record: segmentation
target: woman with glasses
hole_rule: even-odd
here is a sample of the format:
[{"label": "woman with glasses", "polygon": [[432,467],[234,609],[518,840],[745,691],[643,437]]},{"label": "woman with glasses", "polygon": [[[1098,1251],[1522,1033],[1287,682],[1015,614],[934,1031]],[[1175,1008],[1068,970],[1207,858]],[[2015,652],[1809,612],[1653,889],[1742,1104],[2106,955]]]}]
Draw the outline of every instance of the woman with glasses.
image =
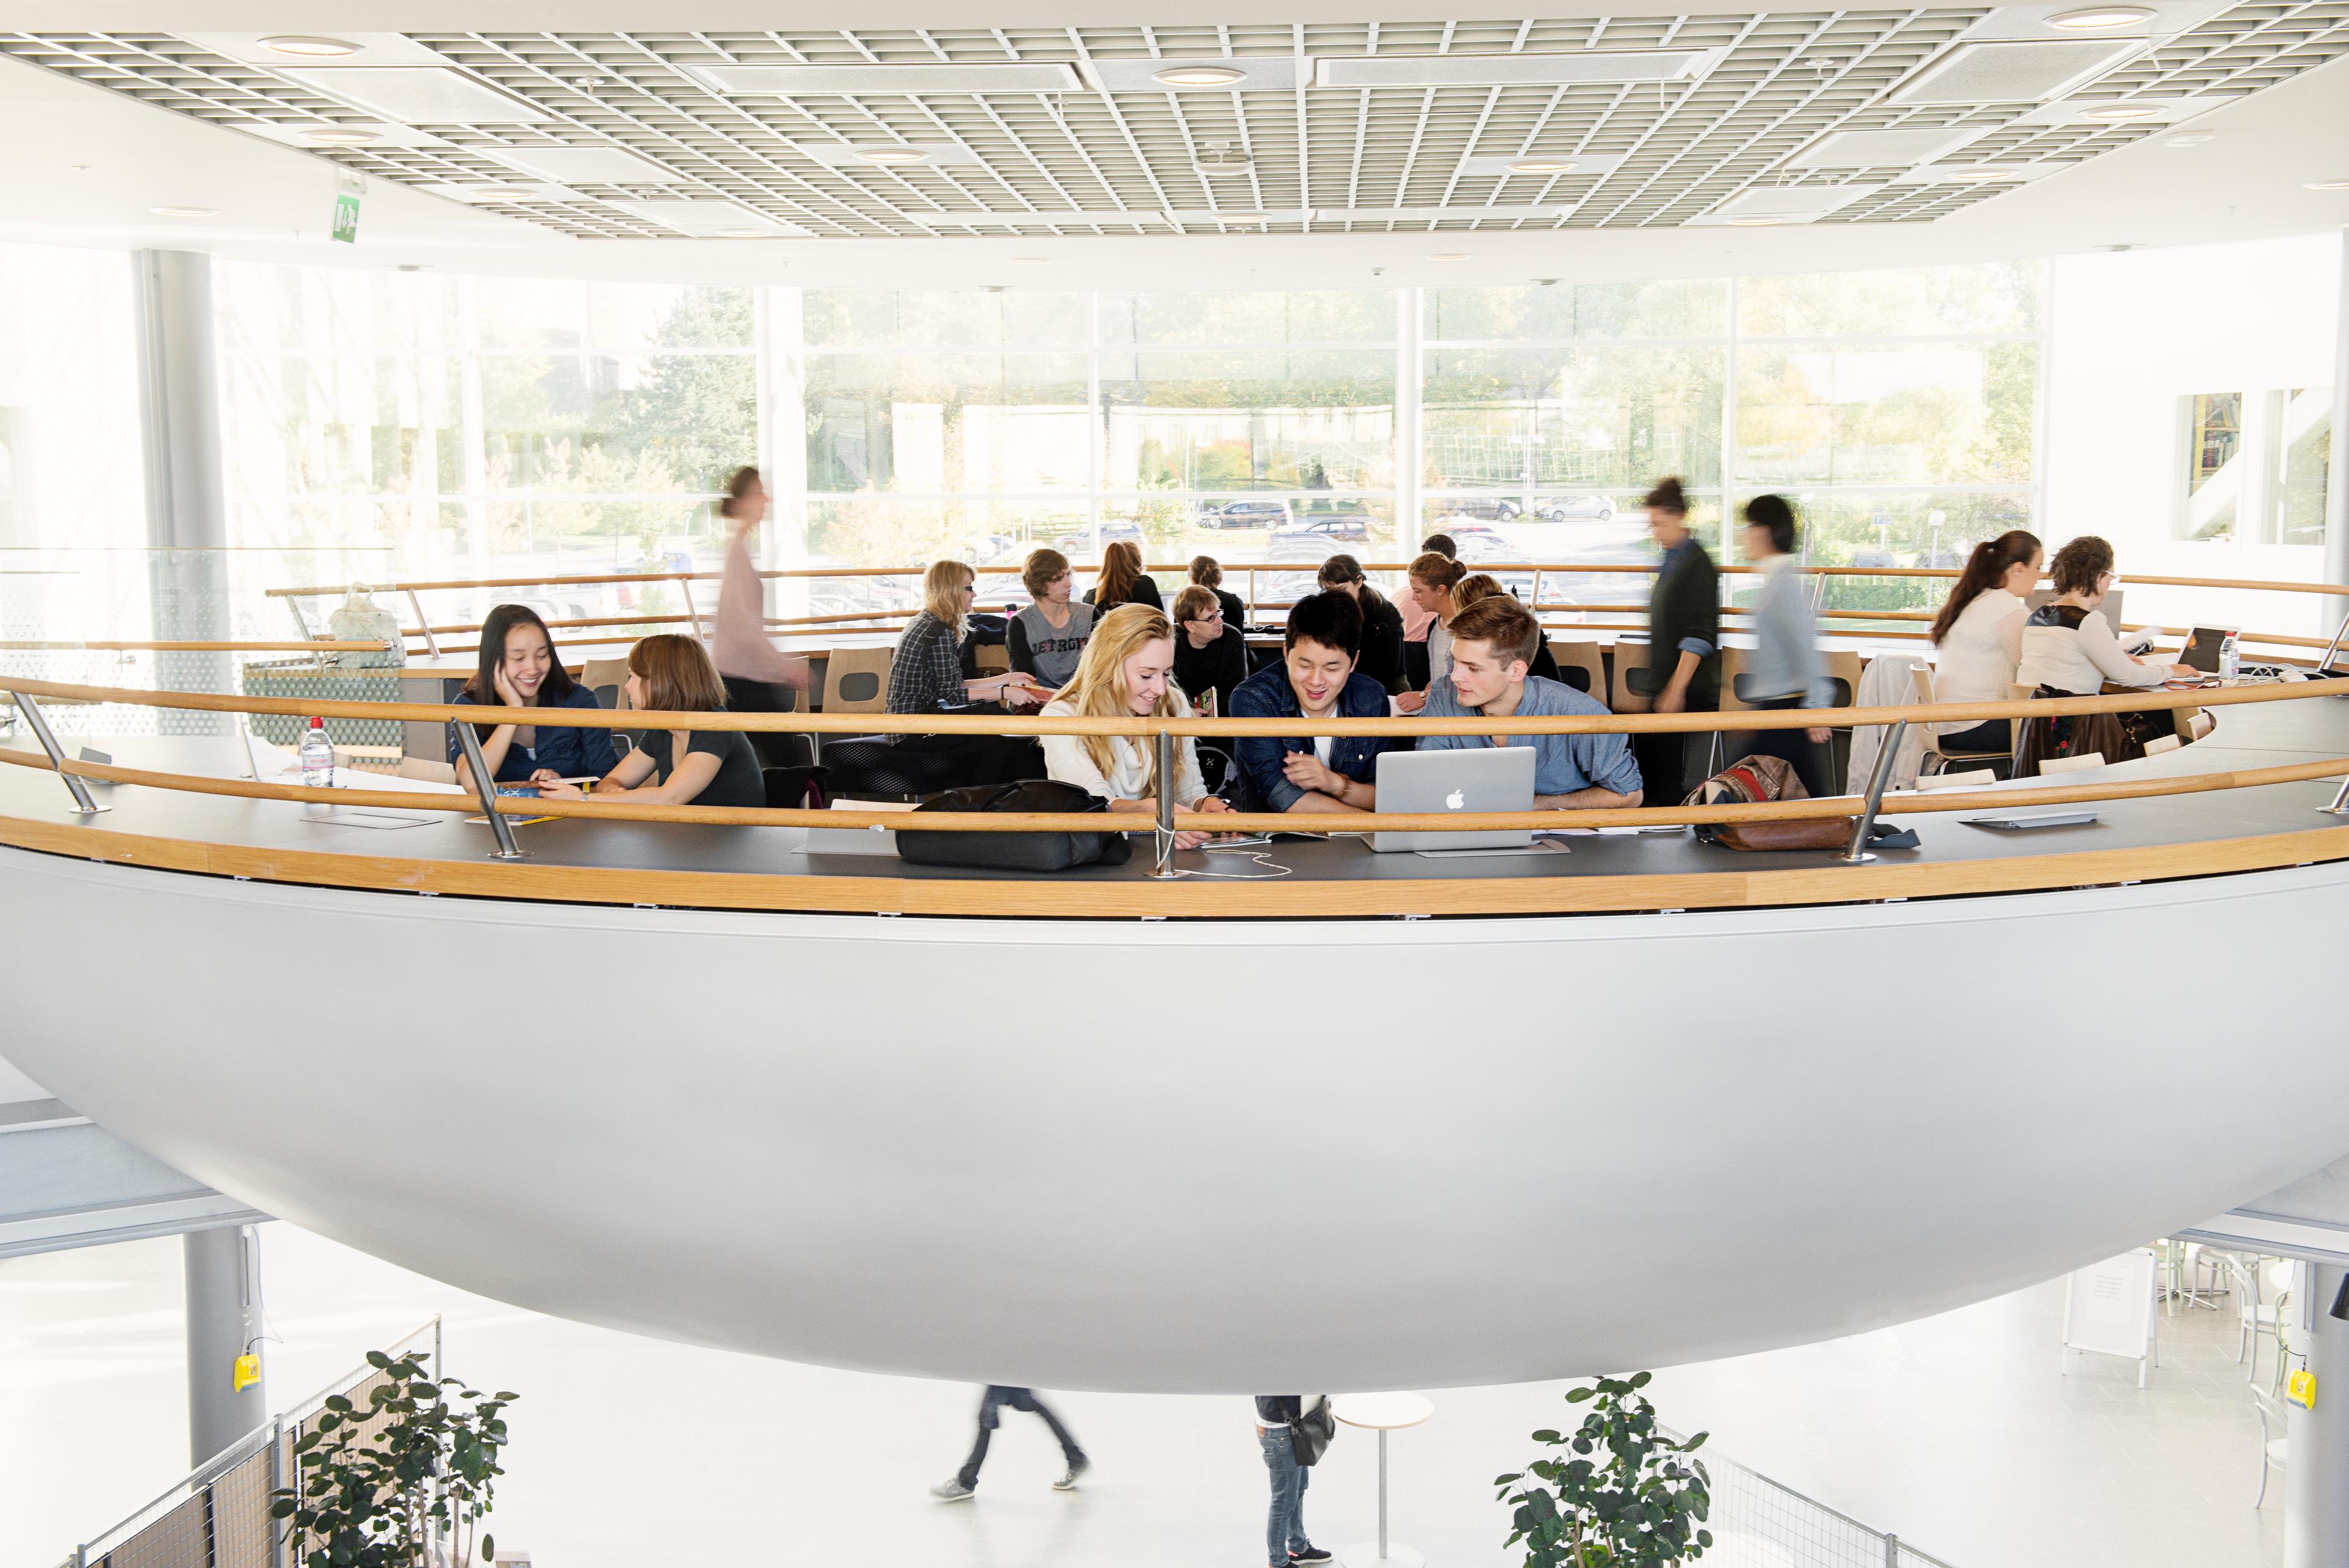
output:
[{"label": "woman with glasses", "polygon": [[1362,616],[1361,649],[1356,671],[1378,681],[1391,696],[1408,690],[1404,649],[1405,628],[1402,611],[1369,583],[1356,557],[1340,553],[1328,557],[1319,567],[1317,581],[1320,591],[1341,593],[1354,600]]},{"label": "woman with glasses", "polygon": [[[896,647],[886,688],[885,711],[900,714],[930,714],[964,710],[984,701],[1016,706],[1027,699],[1031,678],[1019,671],[973,678],[966,677],[962,645],[974,597],[975,573],[970,566],[958,560],[939,560],[927,568],[923,584],[923,608],[908,624]],[[1034,741],[994,734],[890,734],[889,742],[906,751],[952,753],[955,760],[947,787],[988,784],[1036,776],[1039,759]]]},{"label": "woman with glasses", "polygon": [[[2139,659],[2124,650],[2109,621],[2097,612],[2116,579],[2114,548],[2101,537],[2076,537],[2056,552],[2047,567],[2058,597],[2030,614],[2023,630],[2016,681],[2040,699],[2097,695],[2107,683],[2127,688],[2158,688],[2172,679],[2199,680],[2199,673],[2188,667]],[[2097,753],[2108,763],[2143,756],[2147,742],[2176,729],[2168,711],[2137,712],[2024,719],[2016,747],[2016,776],[2035,776],[2044,760]]]},{"label": "woman with glasses", "polygon": [[1244,629],[1248,620],[1247,607],[1239,597],[1222,587],[1224,574],[1217,560],[1212,556],[1202,555],[1193,558],[1189,565],[1188,573],[1191,584],[1212,591],[1219,603],[1226,626]]}]

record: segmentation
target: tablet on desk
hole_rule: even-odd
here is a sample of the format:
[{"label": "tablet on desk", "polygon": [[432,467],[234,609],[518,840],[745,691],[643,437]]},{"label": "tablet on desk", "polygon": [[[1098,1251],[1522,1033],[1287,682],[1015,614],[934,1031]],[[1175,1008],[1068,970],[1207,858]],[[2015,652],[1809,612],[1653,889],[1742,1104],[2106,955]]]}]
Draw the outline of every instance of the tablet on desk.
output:
[{"label": "tablet on desk", "polygon": [[2044,811],[1992,813],[1959,818],[1967,825],[2002,830],[2023,830],[2066,826],[2091,825],[2099,820],[2096,812],[2069,808],[2056,808]]}]

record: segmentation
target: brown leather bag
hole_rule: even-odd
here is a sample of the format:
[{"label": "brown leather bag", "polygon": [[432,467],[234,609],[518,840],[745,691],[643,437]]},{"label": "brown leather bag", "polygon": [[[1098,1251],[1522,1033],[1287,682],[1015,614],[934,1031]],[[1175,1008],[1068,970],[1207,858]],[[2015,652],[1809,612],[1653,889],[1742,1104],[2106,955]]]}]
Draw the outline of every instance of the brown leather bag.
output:
[{"label": "brown leather bag", "polygon": [[[1754,821],[1698,826],[1698,837],[1740,851],[1843,849],[1848,844],[1854,819],[1847,817],[1788,821]],[[1791,764],[1776,756],[1749,754],[1701,784],[1682,804],[1691,806],[1810,798]]]}]

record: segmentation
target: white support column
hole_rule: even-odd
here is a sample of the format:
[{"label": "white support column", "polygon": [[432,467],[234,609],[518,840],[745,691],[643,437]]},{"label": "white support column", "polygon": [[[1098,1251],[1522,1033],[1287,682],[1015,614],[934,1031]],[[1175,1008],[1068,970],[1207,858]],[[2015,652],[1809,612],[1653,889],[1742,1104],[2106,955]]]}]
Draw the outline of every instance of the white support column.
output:
[{"label": "white support column", "polygon": [[1102,404],[1100,369],[1101,340],[1100,297],[1097,289],[1086,295],[1089,327],[1087,358],[1087,527],[1091,547],[1097,561],[1101,554],[1101,493],[1104,453],[1108,434],[1108,423]]},{"label": "white support column", "polygon": [[262,1325],[257,1231],[250,1225],[191,1232],[184,1236],[187,1363],[191,1465],[198,1466],[268,1420],[265,1386],[258,1376],[242,1391],[234,1386],[237,1358],[245,1354],[260,1355]]},{"label": "white support column", "polygon": [[1721,516],[1715,551],[1716,561],[1725,565],[1736,558],[1732,544],[1733,515],[1735,504],[1738,400],[1739,284],[1733,274],[1726,282],[1728,335],[1725,347],[1720,456],[1721,480]]},{"label": "white support column", "polygon": [[1417,286],[1397,289],[1397,342],[1394,443],[1396,525],[1401,556],[1407,560],[1416,556],[1418,543],[1425,535],[1423,488],[1423,294]]},{"label": "white support column", "polygon": [[2289,1330],[2295,1346],[2304,1348],[2304,1366],[2316,1376],[2316,1397],[2312,1410],[2288,1406],[2288,1463],[2284,1473],[2285,1568],[2333,1568],[2349,1560],[2349,1322],[2330,1316],[2329,1310],[2349,1273],[2334,1264],[2301,1264],[2302,1299],[2285,1309],[2296,1321]]},{"label": "white support column", "polygon": [[[2349,584],[2349,226],[2341,234],[2339,283],[2336,300],[2324,555],[2324,581],[2337,585]],[[2320,634],[2329,636],[2349,614],[2349,598],[2331,597]]]},{"label": "white support column", "polygon": [[[231,631],[225,552],[227,543],[210,256],[191,252],[146,250],[132,253],[143,456],[150,555],[150,620],[157,639],[222,639]],[[160,654],[155,664],[159,686],[185,691],[230,691],[234,672],[225,654]],[[224,715],[178,714],[173,727],[182,732],[227,732]]]}]

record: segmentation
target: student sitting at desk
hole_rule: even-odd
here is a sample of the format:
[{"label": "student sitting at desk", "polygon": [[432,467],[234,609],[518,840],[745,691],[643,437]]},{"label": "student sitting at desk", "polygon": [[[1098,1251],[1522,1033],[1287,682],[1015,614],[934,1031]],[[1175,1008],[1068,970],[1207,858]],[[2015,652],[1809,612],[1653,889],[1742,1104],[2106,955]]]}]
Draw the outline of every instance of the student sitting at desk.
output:
[{"label": "student sitting at desk", "polygon": [[[623,799],[646,804],[759,808],[767,805],[761,769],[746,733],[740,732],[653,730],[588,792],[570,784],[543,784],[538,792],[543,798]],[[710,659],[698,639],[663,633],[639,640],[630,650],[626,688],[631,707],[655,711],[723,711],[726,688]]]},{"label": "student sitting at desk", "polygon": [[1087,590],[1082,600],[1099,614],[1128,603],[1139,603],[1164,613],[1165,602],[1154,578],[1146,575],[1141,547],[1128,540],[1116,540],[1106,545],[1095,587]]},{"label": "student sitting at desk", "polygon": [[1361,652],[1358,663],[1359,672],[1377,682],[1391,695],[1409,691],[1405,659],[1404,624],[1401,611],[1369,582],[1358,560],[1352,555],[1336,554],[1323,561],[1317,575],[1317,592],[1343,594],[1355,602],[1362,616]]},{"label": "student sitting at desk", "polygon": [[[1173,628],[1164,614],[1145,605],[1123,604],[1107,612],[1097,624],[1076,673],[1042,711],[1046,717],[1186,717],[1189,704],[1170,677],[1174,659]],[[1041,737],[1047,774],[1108,800],[1111,813],[1148,817],[1156,815],[1155,742],[1149,737],[1048,734]],[[1223,801],[1208,793],[1201,775],[1195,740],[1185,737],[1176,746],[1175,805],[1184,811],[1217,812],[1227,809]],[[1174,835],[1176,848],[1194,848],[1208,836],[1187,830]]]},{"label": "student sitting at desk", "polygon": [[[1030,677],[1015,670],[1004,674],[966,678],[962,648],[974,596],[973,567],[959,560],[938,560],[926,570],[923,582],[923,609],[911,619],[897,643],[884,699],[886,711],[896,714],[936,714],[997,700],[1011,707],[1030,701]],[[1035,776],[1035,742],[1022,735],[891,733],[887,742],[905,751],[949,754],[939,788],[998,784]]]},{"label": "student sitting at desk", "polygon": [[1071,603],[1072,572],[1069,560],[1057,550],[1043,546],[1030,553],[1024,564],[1021,581],[1034,602],[1011,618],[1008,630],[1008,654],[1012,670],[1032,676],[1037,686],[1054,691],[1074,673],[1093,627],[1095,613],[1092,606]]},{"label": "student sitting at desk", "polygon": [[[2123,649],[2109,622],[2098,611],[2116,576],[2114,549],[2099,536],[2080,536],[2058,549],[2048,566],[2057,597],[2030,614],[2023,628],[2016,681],[2040,699],[2097,695],[2106,683],[2130,688],[2156,688],[2173,679],[2199,681],[2200,672],[2186,666],[2137,659]],[[2015,745],[2015,777],[2036,776],[2044,759],[2099,753],[2106,763],[2143,757],[2147,742],[2175,731],[2175,719],[2168,710],[2024,719]]]},{"label": "student sitting at desk", "polygon": [[[550,633],[539,615],[526,607],[506,603],[491,610],[481,630],[477,670],[452,702],[514,710],[552,707],[598,709],[595,694],[573,681],[554,652]],[[600,777],[610,772],[616,758],[612,731],[504,721],[491,726],[475,725],[484,760],[496,783],[515,784],[574,777]],[[447,731],[448,753],[460,788],[474,788],[453,722]]]},{"label": "student sitting at desk", "polygon": [[1248,677],[1248,658],[1241,628],[1227,622],[1216,592],[1196,584],[1176,593],[1172,618],[1176,628],[1174,678],[1180,689],[1196,701],[1213,691],[1219,713],[1229,715],[1236,688]]},{"label": "student sitting at desk", "polygon": [[[1259,670],[1239,687],[1233,699],[1231,716],[1251,718],[1381,718],[1391,711],[1385,688],[1355,668],[1361,648],[1361,617],[1351,597],[1325,591],[1301,598],[1288,612],[1283,660]],[[1358,813],[1374,810],[1376,758],[1386,750],[1410,748],[1405,736],[1278,737],[1251,735],[1239,739],[1235,752],[1250,799],[1266,810],[1288,813]]]},{"label": "student sitting at desk", "polygon": [[1249,618],[1247,607],[1238,597],[1222,587],[1224,574],[1216,558],[1201,554],[1191,560],[1188,570],[1190,584],[1210,590],[1218,601],[1225,625],[1245,632]]},{"label": "student sitting at desk", "polygon": [[[1479,599],[1457,613],[1451,623],[1453,671],[1431,686],[1423,714],[1432,719],[1480,715],[1494,719],[1605,714],[1605,706],[1566,685],[1529,675],[1528,665],[1538,640],[1538,626],[1532,613],[1512,597],[1505,595]],[[1474,749],[1531,743],[1537,750],[1536,808],[1568,810],[1639,806],[1642,799],[1641,774],[1623,733],[1581,733],[1526,736],[1443,735],[1419,737],[1417,749]]]},{"label": "student sitting at desk", "polygon": [[[1454,612],[1485,597],[1508,595],[1508,591],[1491,574],[1476,573],[1464,577],[1453,588],[1452,598]],[[1558,668],[1546,634],[1542,632],[1537,650],[1529,666],[1529,673],[1546,680],[1559,680]]]}]

